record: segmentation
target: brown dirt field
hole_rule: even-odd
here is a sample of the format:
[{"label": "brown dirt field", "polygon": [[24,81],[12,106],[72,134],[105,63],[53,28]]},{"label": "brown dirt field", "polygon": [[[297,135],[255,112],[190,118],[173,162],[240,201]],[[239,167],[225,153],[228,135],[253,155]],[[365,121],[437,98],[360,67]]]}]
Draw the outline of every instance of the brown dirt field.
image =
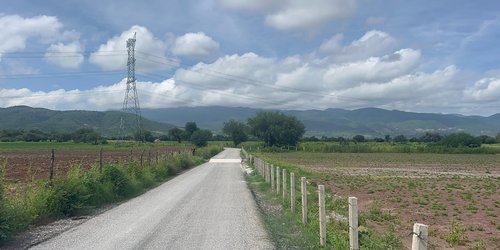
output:
[{"label": "brown dirt field", "polygon": [[[13,183],[24,183],[36,179],[48,179],[50,174],[51,158],[51,150],[38,150],[36,151],[24,151],[4,152],[0,153],[0,164],[5,163],[5,177],[8,182]],[[98,164],[99,158],[99,150],[55,150],[55,157],[54,172],[55,176],[65,176],[71,166],[79,165],[86,169],[90,169],[94,165]],[[182,148],[170,148],[157,148],[141,150],[143,149],[111,149],[103,150],[103,162],[106,163],[113,162],[113,163],[129,161],[131,158],[139,162],[141,154],[143,154],[143,161],[145,165],[149,161],[156,161],[156,155],[171,154],[175,152],[182,152],[190,149]]]},{"label": "brown dirt field", "polygon": [[[484,244],[487,249],[500,249],[500,178],[500,156],[490,155],[483,156],[471,155],[426,155],[418,156],[406,154],[323,154],[286,153],[282,154],[267,154],[269,157],[301,166],[303,168],[319,173],[317,182],[324,184],[331,193],[344,197],[357,196],[361,212],[369,215],[374,208],[379,208],[385,216],[381,221],[371,220],[367,221],[369,227],[381,232],[387,231],[391,223],[404,245],[409,248],[411,244],[411,235],[413,224],[417,222],[429,225],[430,235],[430,249],[471,249],[476,245]],[[459,243],[453,246],[445,240],[451,235],[451,226],[453,221],[457,222],[461,230]]]}]

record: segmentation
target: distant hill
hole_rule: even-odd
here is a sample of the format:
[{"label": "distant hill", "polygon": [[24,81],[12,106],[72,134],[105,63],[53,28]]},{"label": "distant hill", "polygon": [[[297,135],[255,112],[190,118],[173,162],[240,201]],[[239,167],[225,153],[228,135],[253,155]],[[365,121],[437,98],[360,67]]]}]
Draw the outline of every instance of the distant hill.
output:
[{"label": "distant hill", "polygon": [[[82,111],[78,110],[70,111],[57,111],[41,108],[34,108],[26,106],[16,106],[7,108],[0,108],[0,129],[22,129],[27,130],[34,129],[38,129],[45,132],[59,131],[60,132],[71,132],[80,128],[87,127],[95,129],[105,136],[120,136],[120,121],[123,114],[125,124],[135,124],[135,115],[114,111],[107,111],[103,112],[93,111]],[[158,133],[166,133],[175,126],[146,119],[142,119],[143,128]],[[131,134],[133,130],[129,129],[127,133]]]},{"label": "distant hill", "polygon": [[[496,114],[489,117],[448,114],[419,113],[373,108],[364,108],[350,111],[342,109],[310,110],[303,111],[291,110],[281,111],[286,114],[295,116],[305,124],[308,135],[349,136],[360,134],[371,136],[397,135],[401,134],[409,136],[419,135],[428,131],[432,132],[449,133],[462,131],[477,135],[484,134],[493,136],[500,132],[500,114]],[[199,127],[216,131],[220,131],[225,121],[232,119],[245,121],[261,110],[249,108],[237,108],[213,106],[214,107],[188,107],[153,109],[142,109],[143,117],[160,122],[167,122],[181,127],[188,121],[195,121]]]}]

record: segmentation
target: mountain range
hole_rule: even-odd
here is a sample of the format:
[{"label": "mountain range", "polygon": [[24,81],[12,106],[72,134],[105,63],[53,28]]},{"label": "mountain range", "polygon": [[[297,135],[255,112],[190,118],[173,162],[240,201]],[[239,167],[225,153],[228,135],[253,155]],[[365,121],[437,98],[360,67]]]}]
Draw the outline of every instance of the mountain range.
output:
[{"label": "mountain range", "polygon": [[[122,117],[126,128],[124,134],[131,134],[133,130],[132,128],[135,123],[135,115],[116,111],[106,111],[102,112],[96,111],[70,110],[72,111],[57,111],[41,108],[34,108],[26,106],[15,106],[7,108],[0,108],[0,129],[21,129],[26,130],[37,129],[46,132],[72,132],[80,128],[92,128],[99,132],[105,136],[118,136],[121,134],[120,125]],[[142,128],[161,134],[167,133],[174,125],[153,121],[146,119],[141,119]]]},{"label": "mountain range", "polygon": [[[287,115],[295,116],[305,124],[307,135],[324,136],[351,136],[357,134],[361,134],[369,136],[400,135],[413,136],[422,134],[426,132],[435,132],[443,134],[462,131],[477,135],[485,134],[492,136],[500,132],[500,113],[488,117],[478,116],[467,116],[452,114],[420,113],[374,108],[363,108],[354,110],[337,109],[315,110],[286,110],[280,111]],[[244,122],[262,109],[212,106],[210,107],[187,107],[152,109],[143,109],[142,113],[144,117],[161,122],[166,122],[182,127],[186,121],[195,121],[200,127],[220,132],[224,122],[232,119]]]},{"label": "mountain range", "polygon": [[[437,132],[443,134],[461,131],[477,135],[485,134],[493,136],[500,132],[500,113],[488,117],[480,116],[468,116],[453,114],[419,113],[374,108],[364,108],[353,110],[336,109],[316,110],[286,110],[280,111],[287,115],[295,116],[306,125],[306,135],[325,136],[349,136],[360,134],[371,137],[389,135],[400,135],[413,136],[422,134],[426,132]],[[105,136],[116,136],[120,134],[120,121],[122,116],[126,124],[134,124],[135,115],[114,111],[84,111],[80,110],[64,111],[58,111],[41,108],[34,108],[26,106],[17,106],[6,108],[0,108],[0,129],[39,129],[46,132],[57,131],[64,131],[69,132],[84,127],[94,128]],[[142,124],[144,128],[159,134],[167,133],[174,126],[183,127],[186,122],[193,121],[197,123],[198,127],[211,130],[219,134],[222,129],[224,122],[232,119],[245,122],[259,111],[278,111],[248,108],[211,106],[209,107],[186,107],[151,109],[142,109]]]}]

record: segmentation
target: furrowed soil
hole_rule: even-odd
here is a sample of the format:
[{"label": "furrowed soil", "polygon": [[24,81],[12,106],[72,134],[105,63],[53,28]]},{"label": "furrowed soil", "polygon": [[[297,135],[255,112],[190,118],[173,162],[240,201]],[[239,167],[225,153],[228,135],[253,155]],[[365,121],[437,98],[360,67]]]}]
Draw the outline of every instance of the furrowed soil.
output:
[{"label": "furrowed soil", "polygon": [[[21,191],[25,183],[35,180],[44,179],[49,179],[51,164],[51,149],[37,150],[15,150],[0,152],[0,167],[4,167],[4,177],[7,183],[7,194],[13,194]],[[103,164],[108,163],[124,163],[132,161],[140,162],[142,157],[143,164],[154,163],[160,155],[191,151],[191,148],[181,147],[157,147],[159,148],[131,149],[104,149],[102,153],[102,158]],[[60,149],[55,150],[54,165],[54,177],[66,175],[69,169],[73,166],[80,166],[85,169],[89,169],[93,166],[97,166],[99,161],[99,149]]]},{"label": "furrowed soil", "polygon": [[429,249],[500,249],[500,159],[500,155],[474,155],[428,154],[370,153],[314,153],[292,152],[290,153],[265,153],[265,157],[280,162],[293,164],[309,172],[318,173],[312,182],[325,184],[329,192],[344,197],[353,196],[357,197],[361,212],[367,214],[367,225],[379,231],[389,230],[389,225],[393,226],[405,246],[410,248],[412,227],[415,222],[429,225]]}]

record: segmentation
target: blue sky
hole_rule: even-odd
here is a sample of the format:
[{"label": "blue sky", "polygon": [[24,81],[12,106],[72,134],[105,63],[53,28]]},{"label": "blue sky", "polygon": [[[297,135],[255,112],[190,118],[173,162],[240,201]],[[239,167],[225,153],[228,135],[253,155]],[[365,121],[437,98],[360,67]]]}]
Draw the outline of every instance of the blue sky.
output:
[{"label": "blue sky", "polygon": [[71,109],[105,110],[121,108],[125,87],[126,67],[125,40],[137,32],[137,83],[141,106],[149,108],[214,105],[290,109],[308,109],[377,107],[410,111],[491,115],[500,111],[500,2],[488,0],[470,1],[463,0],[421,1],[375,0],[253,0],[147,1],[60,1],[30,1],[17,0],[2,4],[0,24],[5,29],[0,35],[0,106],[26,105],[64,110]]}]

